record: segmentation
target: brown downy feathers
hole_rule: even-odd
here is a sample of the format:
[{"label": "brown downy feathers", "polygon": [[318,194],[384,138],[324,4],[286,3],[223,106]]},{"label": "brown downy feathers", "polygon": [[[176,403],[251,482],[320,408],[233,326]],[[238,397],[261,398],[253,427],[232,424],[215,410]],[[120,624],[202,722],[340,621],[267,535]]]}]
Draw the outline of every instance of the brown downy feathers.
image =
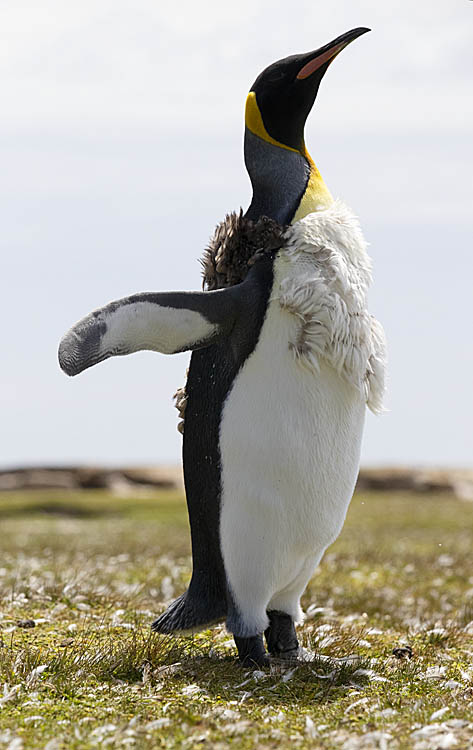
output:
[{"label": "brown downy feathers", "polygon": [[287,228],[267,217],[263,216],[256,222],[244,217],[241,209],[238,215],[234,212],[226,216],[223,222],[218,225],[213,237],[205,251],[201,262],[203,269],[203,288],[210,291],[232,286],[243,281],[258,255],[274,252],[284,244],[284,234]]}]

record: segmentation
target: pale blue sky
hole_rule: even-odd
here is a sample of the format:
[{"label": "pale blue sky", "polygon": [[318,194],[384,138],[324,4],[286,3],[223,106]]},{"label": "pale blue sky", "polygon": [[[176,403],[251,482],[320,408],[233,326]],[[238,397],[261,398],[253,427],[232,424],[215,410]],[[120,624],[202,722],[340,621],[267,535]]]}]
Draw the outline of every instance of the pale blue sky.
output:
[{"label": "pale blue sky", "polygon": [[374,30],[345,49],[328,71],[306,129],[306,142],[330,189],[356,210],[371,246],[375,275],[370,308],[385,325],[390,349],[388,415],[368,419],[363,452],[363,463],[466,465],[473,464],[472,244],[473,2],[466,0],[400,0],[392,4],[371,0],[258,1],[157,3],[146,0],[16,2],[0,4],[0,85],[2,105],[0,194],[2,209],[0,307],[3,351],[0,381],[0,466],[56,462],[134,463],[179,461],[180,442],[171,395],[183,382],[188,355],[169,357],[149,352],[111,360],[70,380],[57,368],[56,351],[59,337],[78,318],[109,300],[139,291],[200,288],[199,256],[213,228],[227,211],[249,204],[250,191],[242,157],[243,111],[246,92],[260,70],[279,57],[314,49],[353,27],[366,25]]}]

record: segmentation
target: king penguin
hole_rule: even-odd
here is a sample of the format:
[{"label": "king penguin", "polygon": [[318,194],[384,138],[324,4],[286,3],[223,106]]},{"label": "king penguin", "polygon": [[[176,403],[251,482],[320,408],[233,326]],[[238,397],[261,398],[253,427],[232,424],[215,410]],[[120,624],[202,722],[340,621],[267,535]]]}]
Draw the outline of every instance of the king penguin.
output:
[{"label": "king penguin", "polygon": [[[193,570],[189,587],[152,625],[160,633],[196,632],[224,620],[236,643],[242,664],[264,666],[272,657],[293,659],[300,651],[295,626],[303,617],[299,600],[324,552],[340,533],[356,481],[366,406],[380,412],[384,387],[385,345],[381,326],[366,310],[366,295],[372,269],[358,221],[346,204],[333,199],[305,146],[304,127],[324,75],[333,59],[352,41],[370,29],[355,28],[315,51],[283,58],[266,68],[255,80],[246,101],[244,155],[254,194],[246,214],[233,214],[218,228],[207,257],[206,288],[201,292],[142,293],[114,301],[83,318],[61,339],[58,362],[67,375],[74,375],[110,357],[146,349],[168,354],[192,350],[185,392],[183,447],[184,477],[191,531]],[[225,280],[225,262],[235,273]]]}]

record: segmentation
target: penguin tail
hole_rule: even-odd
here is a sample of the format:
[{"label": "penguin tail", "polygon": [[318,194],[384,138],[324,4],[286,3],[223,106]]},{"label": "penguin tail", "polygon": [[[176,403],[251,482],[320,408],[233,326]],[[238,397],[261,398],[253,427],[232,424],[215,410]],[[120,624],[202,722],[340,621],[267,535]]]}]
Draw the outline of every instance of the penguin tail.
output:
[{"label": "penguin tail", "polygon": [[153,622],[151,627],[153,631],[163,634],[188,634],[204,630],[225,619],[227,612],[226,599],[216,599],[211,602],[190,595],[189,590],[178,598]]}]

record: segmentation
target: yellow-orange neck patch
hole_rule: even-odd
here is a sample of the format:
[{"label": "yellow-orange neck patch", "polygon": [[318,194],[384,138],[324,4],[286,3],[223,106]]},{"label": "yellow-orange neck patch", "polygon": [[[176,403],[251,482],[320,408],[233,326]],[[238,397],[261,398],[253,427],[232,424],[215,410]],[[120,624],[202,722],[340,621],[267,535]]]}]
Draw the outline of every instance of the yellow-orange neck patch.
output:
[{"label": "yellow-orange neck patch", "polygon": [[245,112],[245,125],[252,133],[267,142],[275,146],[297,153],[301,153],[308,161],[310,168],[310,176],[305,190],[293,219],[292,223],[296,222],[311,212],[323,209],[334,202],[330,192],[326,186],[320,173],[307,150],[304,143],[303,150],[299,151],[280,142],[273,138],[266,130],[258,105],[255,92],[250,92],[247,97]]},{"label": "yellow-orange neck patch", "polygon": [[334,202],[333,198],[320,173],[304,145],[304,155],[309,163],[310,167],[310,176],[304,193],[291,223],[295,223],[310,213],[316,211],[325,209]]}]

